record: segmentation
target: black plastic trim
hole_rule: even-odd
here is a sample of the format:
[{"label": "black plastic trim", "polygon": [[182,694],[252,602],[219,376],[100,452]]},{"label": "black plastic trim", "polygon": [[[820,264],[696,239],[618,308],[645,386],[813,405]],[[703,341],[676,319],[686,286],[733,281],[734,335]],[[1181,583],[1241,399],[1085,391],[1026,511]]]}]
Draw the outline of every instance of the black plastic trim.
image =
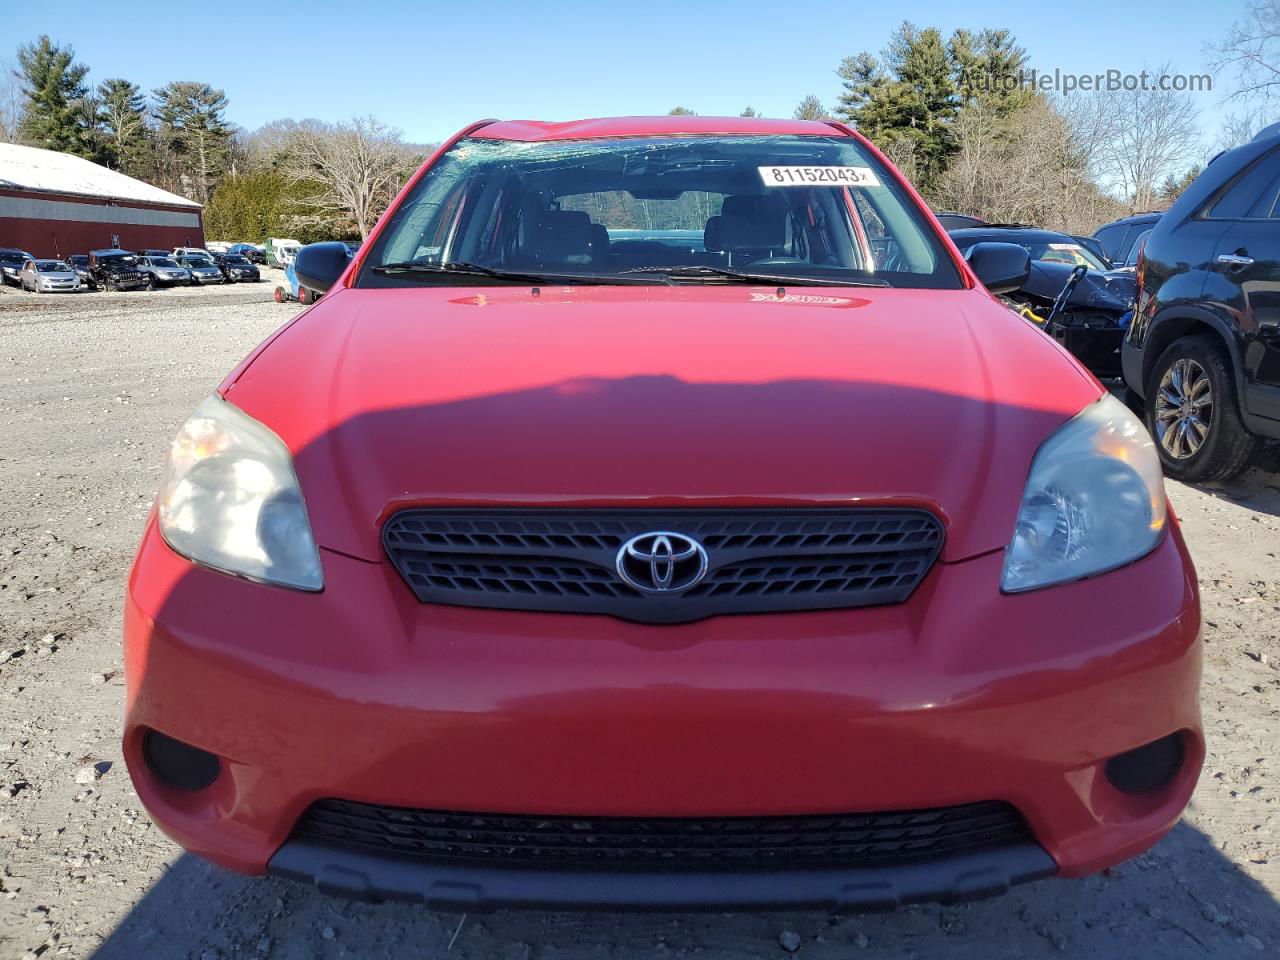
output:
[{"label": "black plastic trim", "polygon": [[920,902],[962,902],[1002,894],[1014,885],[1052,876],[1058,868],[1046,850],[1033,843],[914,864],[871,868],[740,872],[647,872],[556,871],[428,864],[355,852],[312,841],[294,840],[285,844],[268,862],[269,873],[314,885],[323,893],[371,902],[396,901],[423,904],[433,910],[478,913],[503,908],[560,910],[709,911],[781,909],[819,909],[833,911],[877,911]]},{"label": "black plastic trim", "polygon": [[[859,507],[670,509],[642,508],[408,508],[395,513],[382,527],[385,554],[420,601],[495,609],[607,615],[645,623],[683,623],[718,615],[838,609],[905,602],[930,572],[943,546],[946,531],[935,513],[915,507]],[[618,550],[628,538],[653,531],[668,531],[693,538],[704,546],[708,559],[704,578],[679,591],[642,593],[624,582],[614,567]]]}]

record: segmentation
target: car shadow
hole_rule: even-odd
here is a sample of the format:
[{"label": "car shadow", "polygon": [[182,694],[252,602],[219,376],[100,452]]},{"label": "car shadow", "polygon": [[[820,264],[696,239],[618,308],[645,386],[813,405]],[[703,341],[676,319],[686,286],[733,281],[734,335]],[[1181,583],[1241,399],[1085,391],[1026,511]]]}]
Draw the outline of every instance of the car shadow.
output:
[{"label": "car shadow", "polygon": [[1003,897],[968,904],[911,906],[893,913],[832,915],[822,913],[656,914],[505,912],[475,915],[440,914],[412,905],[359,903],[327,897],[312,887],[275,878],[253,878],[231,873],[182,853],[93,955],[93,960],[119,960],[257,956],[285,960],[321,957],[559,958],[684,956],[710,958],[782,955],[782,935],[807,958],[848,957],[852,946],[869,956],[970,958],[976,960],[1062,956],[1174,960],[1212,956],[1266,956],[1280,945],[1280,907],[1261,884],[1224,856],[1210,838],[1184,821],[1152,851],[1102,874],[1080,880],[1052,880],[1016,888]]}]

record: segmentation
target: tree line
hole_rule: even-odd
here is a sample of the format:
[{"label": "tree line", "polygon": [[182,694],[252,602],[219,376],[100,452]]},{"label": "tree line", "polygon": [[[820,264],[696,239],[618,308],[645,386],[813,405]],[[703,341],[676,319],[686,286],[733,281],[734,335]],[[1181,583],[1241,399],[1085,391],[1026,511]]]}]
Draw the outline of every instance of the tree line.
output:
[{"label": "tree line", "polygon": [[283,120],[249,133],[227,120],[228,100],[225,92],[201,81],[173,81],[147,93],[127,78],[113,77],[91,85],[88,66],[77,60],[73,48],[43,36],[17,49],[17,65],[0,91],[0,139],[77,155],[203,204],[208,237],[261,240],[268,236],[289,235],[305,241],[334,238],[363,238],[406,178],[423,161],[430,146],[405,144],[400,133],[372,117],[357,117],[343,123]]}]

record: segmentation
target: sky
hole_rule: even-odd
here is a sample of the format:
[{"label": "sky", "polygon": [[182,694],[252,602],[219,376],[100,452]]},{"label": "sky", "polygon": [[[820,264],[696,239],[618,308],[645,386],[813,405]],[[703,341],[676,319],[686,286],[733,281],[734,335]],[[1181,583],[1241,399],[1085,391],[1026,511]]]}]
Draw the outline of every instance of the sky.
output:
[{"label": "sky", "polygon": [[[574,0],[451,0],[388,0],[194,4],[171,8],[74,2],[53,4],[0,0],[0,21],[14,46],[44,34],[73,47],[94,81],[123,76],[149,90],[172,80],[202,80],[227,92],[229,120],[251,131],[273,119],[312,117],[332,122],[371,112],[417,143],[440,141],[473,120],[484,118],[565,120],[597,116],[664,113],[679,104],[705,115],[737,114],[749,104],[765,116],[788,116],[807,93],[833,105],[841,87],[835,72],[843,57],[866,49],[878,54],[901,19],[941,29],[1003,27],[1011,29],[1038,70],[1093,74],[1113,68],[1127,72],[1168,62],[1173,72],[1210,73],[1202,45],[1220,37],[1243,10],[1244,0],[1164,0],[1158,5],[1080,0],[1064,5],[942,0],[906,4],[852,0],[785,0],[581,2]],[[1214,93],[1196,95],[1206,132],[1215,129],[1231,79],[1216,76]],[[0,65],[15,55],[0,41]]]}]

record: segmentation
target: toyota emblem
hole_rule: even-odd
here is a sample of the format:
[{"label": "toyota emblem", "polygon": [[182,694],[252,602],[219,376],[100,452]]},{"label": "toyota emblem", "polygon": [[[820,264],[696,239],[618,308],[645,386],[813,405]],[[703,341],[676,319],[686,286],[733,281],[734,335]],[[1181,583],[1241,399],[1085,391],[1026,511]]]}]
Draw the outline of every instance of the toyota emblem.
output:
[{"label": "toyota emblem", "polygon": [[698,541],[682,534],[665,531],[652,531],[633,537],[623,544],[616,557],[616,570],[623,581],[638,590],[648,593],[669,593],[687,590],[701,581],[707,573],[709,561],[706,551]]}]

